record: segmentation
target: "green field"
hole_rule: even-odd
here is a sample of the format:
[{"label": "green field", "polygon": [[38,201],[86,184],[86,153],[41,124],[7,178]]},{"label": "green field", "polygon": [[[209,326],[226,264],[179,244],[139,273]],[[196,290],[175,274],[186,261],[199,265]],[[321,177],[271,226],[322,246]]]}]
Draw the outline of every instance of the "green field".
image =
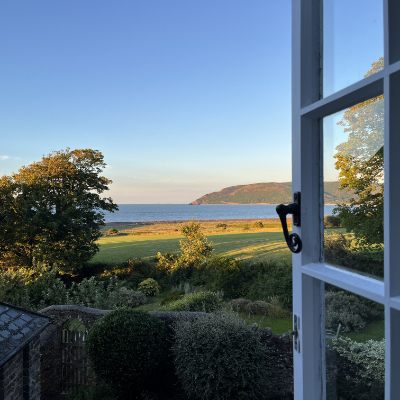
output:
[{"label": "green field", "polygon": [[[284,240],[282,232],[256,232],[234,233],[215,233],[207,235],[208,240],[212,241],[216,255],[245,259],[257,260],[291,258],[291,253]],[[100,251],[93,259],[93,262],[123,262],[131,258],[141,258],[145,259],[157,256],[157,252],[164,253],[177,253],[180,249],[178,241],[184,237],[178,234],[161,235],[159,234],[149,234],[132,236],[124,234],[116,236],[107,236],[99,239]]]}]

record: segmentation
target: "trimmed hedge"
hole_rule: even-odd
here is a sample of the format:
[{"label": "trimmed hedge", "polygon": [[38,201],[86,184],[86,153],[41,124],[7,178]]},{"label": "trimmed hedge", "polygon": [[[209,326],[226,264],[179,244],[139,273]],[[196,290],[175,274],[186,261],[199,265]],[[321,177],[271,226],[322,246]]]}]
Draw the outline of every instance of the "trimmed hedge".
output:
[{"label": "trimmed hedge", "polygon": [[177,320],[174,325],[175,333],[175,341],[173,348],[176,372],[188,397],[204,400],[259,400],[267,397],[268,378],[266,374],[269,364],[268,348],[262,343],[260,332],[245,323],[231,314],[225,313],[206,314],[194,321],[183,318]]},{"label": "trimmed hedge", "polygon": [[122,308],[109,313],[102,318],[96,321],[88,335],[86,349],[91,366],[98,378],[122,396],[128,393],[139,395],[151,381],[152,376],[156,371],[157,365],[165,359],[167,354],[166,331],[165,323],[158,318],[147,313],[126,308]]}]

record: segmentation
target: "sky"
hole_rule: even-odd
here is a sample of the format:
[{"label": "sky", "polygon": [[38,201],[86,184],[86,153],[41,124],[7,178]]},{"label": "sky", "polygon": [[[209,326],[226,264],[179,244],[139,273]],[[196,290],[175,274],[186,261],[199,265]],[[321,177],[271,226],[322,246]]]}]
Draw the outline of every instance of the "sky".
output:
[{"label": "sky", "polygon": [[[107,166],[103,174],[114,182],[106,194],[119,204],[188,203],[206,194],[230,186],[263,182],[287,182],[291,180],[291,0],[120,0],[116,2],[102,0],[36,1],[21,0],[0,2],[0,136],[0,174],[8,175],[54,151],[65,149],[91,148],[103,152]],[[365,46],[376,50],[346,70],[352,80],[359,79],[356,71],[352,77],[352,67],[362,71],[374,60],[380,40],[372,35],[377,44]],[[340,6],[335,12],[329,33],[333,37],[349,22],[341,17]],[[343,52],[340,35],[332,48],[331,57],[353,57]],[[377,0],[363,0],[363,6],[372,16]],[[340,85],[340,73],[334,84]],[[360,6],[360,0],[355,0],[354,7]],[[354,10],[347,6],[350,16]]]}]

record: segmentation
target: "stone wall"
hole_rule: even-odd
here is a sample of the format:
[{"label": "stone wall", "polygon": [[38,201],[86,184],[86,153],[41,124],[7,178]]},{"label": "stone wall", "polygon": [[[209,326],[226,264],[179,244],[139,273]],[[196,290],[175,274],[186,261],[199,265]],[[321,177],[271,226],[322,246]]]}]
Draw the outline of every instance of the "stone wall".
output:
[{"label": "stone wall", "polygon": [[23,353],[24,352],[20,351],[5,364],[0,369],[0,398],[7,400],[23,400]]},{"label": "stone wall", "polygon": [[[41,310],[40,313],[50,317],[54,319],[54,323],[46,328],[40,335],[41,349],[41,376],[40,381],[42,400],[55,400],[59,398],[67,398],[61,394],[62,375],[61,342],[62,327],[69,319],[77,319],[89,330],[93,325],[96,320],[102,317],[110,311],[96,309],[80,306],[76,306],[54,305]],[[95,379],[93,373],[89,373],[89,384],[95,384]]]},{"label": "stone wall", "polygon": [[11,400],[40,400],[40,337],[37,336],[14,356],[2,367],[0,367],[0,399]]},{"label": "stone wall", "polygon": [[[78,319],[88,330],[92,327],[96,320],[104,316],[110,310],[101,310],[78,306],[52,306],[39,311],[44,314],[54,319],[54,323],[45,329],[42,333],[40,338],[41,342],[41,391],[43,400],[52,400],[66,398],[61,393],[61,333],[64,323],[70,319]],[[268,372],[269,385],[271,388],[269,399],[278,399],[283,400],[293,398],[293,357],[292,344],[287,333],[281,336],[273,334],[269,328],[261,330],[262,340],[266,343],[270,350],[271,364],[271,368]],[[179,312],[148,312],[159,318],[165,322],[168,334],[172,336],[173,332],[171,326]],[[195,319],[204,313],[187,313],[187,317]],[[95,384],[95,378],[93,374],[89,374],[89,384]]]},{"label": "stone wall", "polygon": [[40,400],[40,337],[38,334],[23,350],[23,383],[24,399],[35,400]]}]

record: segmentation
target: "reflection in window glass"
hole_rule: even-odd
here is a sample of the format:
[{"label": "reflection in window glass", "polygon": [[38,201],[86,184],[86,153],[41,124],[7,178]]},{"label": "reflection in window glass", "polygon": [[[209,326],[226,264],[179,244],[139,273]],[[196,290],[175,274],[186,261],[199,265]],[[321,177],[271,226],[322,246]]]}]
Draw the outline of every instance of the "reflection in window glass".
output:
[{"label": "reflection in window glass", "polygon": [[[323,0],[324,11],[323,27],[323,93],[324,97],[344,88],[383,68],[383,0]],[[368,74],[365,72],[373,66]]]},{"label": "reflection in window glass", "polygon": [[324,180],[325,204],[330,201],[337,206],[333,208],[333,214],[325,216],[324,256],[327,263],[337,266],[351,269],[360,273],[383,278],[383,213],[384,167],[383,153],[384,145],[384,105],[383,96],[379,96],[354,106],[342,112],[323,118]]},{"label": "reflection in window glass", "polygon": [[353,400],[358,399],[379,400],[384,399],[385,346],[384,333],[384,307],[377,303],[330,285],[326,284],[325,293],[325,326],[326,384],[327,400]]}]

